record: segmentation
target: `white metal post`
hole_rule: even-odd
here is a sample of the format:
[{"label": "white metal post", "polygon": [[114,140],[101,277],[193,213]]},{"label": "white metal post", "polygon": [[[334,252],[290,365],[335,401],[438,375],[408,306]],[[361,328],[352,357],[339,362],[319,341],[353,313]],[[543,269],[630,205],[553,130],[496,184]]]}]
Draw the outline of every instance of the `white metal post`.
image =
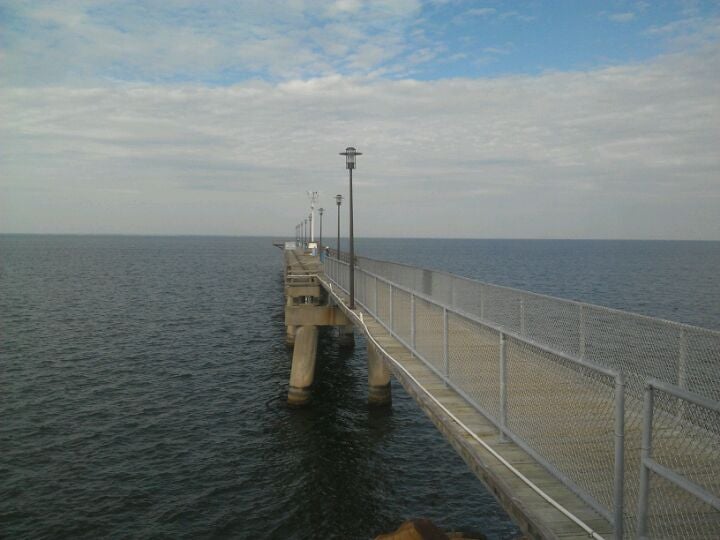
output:
[{"label": "white metal post", "polygon": [[506,337],[504,333],[500,333],[499,361],[500,363],[500,416],[499,420],[500,428],[500,441],[506,441],[507,439],[505,433],[506,428],[507,406],[507,392],[506,383],[507,379],[506,370]]},{"label": "white metal post", "polygon": [[395,330],[394,329],[393,312],[393,287],[391,283],[389,285],[389,326],[391,331]]},{"label": "white metal post", "polygon": [[654,401],[653,388],[649,383],[645,388],[643,412],[643,426],[641,447],[640,480],[638,504],[637,527],[636,535],[640,538],[647,538],[647,526],[649,494],[649,470],[646,463],[651,457],[652,435],[652,426]]},{"label": "white metal post", "polygon": [[374,281],[375,285],[374,296],[374,309],[375,313],[374,313],[379,319],[378,302],[378,280],[377,276],[375,276]]},{"label": "white metal post", "polygon": [[[681,330],[679,345],[678,370],[678,386],[683,389],[687,389],[687,336],[685,330]],[[685,414],[685,400],[678,400],[678,419],[682,421]]]},{"label": "white metal post", "polygon": [[449,375],[449,347],[448,316],[448,312],[447,308],[443,308],[443,352],[444,364],[445,384],[448,385]]},{"label": "white metal post", "polygon": [[415,350],[416,342],[416,308],[415,295],[411,293],[411,329],[410,327],[411,333],[411,346],[413,350]]},{"label": "white metal post", "polygon": [[614,487],[614,522],[615,536],[616,540],[622,540],[624,533],[624,452],[625,448],[624,441],[625,424],[624,420],[625,408],[625,382],[623,374],[621,373],[616,376],[615,387],[615,438]]}]

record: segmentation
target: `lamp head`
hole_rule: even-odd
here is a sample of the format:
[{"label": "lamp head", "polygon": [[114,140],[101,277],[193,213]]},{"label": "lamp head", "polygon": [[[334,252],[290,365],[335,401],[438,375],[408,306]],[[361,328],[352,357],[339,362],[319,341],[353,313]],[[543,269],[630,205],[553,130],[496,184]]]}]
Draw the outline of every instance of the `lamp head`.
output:
[{"label": "lamp head", "polygon": [[356,148],[352,147],[347,147],[345,152],[338,154],[346,156],[346,169],[356,169],[356,156],[362,155],[362,153],[356,151]]}]

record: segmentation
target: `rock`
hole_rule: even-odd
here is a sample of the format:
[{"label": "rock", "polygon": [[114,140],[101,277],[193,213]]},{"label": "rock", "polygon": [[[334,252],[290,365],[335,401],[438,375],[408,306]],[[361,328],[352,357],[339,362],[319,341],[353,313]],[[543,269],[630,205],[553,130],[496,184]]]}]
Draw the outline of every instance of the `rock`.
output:
[{"label": "rock", "polygon": [[394,532],[377,536],[375,540],[448,540],[448,536],[431,522],[430,520],[422,518],[410,520],[405,522]]}]

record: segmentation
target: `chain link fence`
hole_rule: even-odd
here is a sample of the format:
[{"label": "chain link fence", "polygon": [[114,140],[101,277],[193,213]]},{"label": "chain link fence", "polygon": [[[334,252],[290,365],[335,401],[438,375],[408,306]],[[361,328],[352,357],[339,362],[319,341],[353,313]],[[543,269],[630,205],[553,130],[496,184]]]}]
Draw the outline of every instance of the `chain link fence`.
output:
[{"label": "chain link fence", "polygon": [[[497,425],[502,435],[516,442],[615,526],[617,536],[634,537],[638,531],[653,538],[717,538],[720,534],[717,498],[720,493],[720,414],[689,399],[698,395],[704,405],[720,401],[720,332],[704,329],[597,306],[479,282],[451,274],[357,256],[355,276],[357,301],[473,406]],[[652,417],[656,452],[664,466],[690,483],[674,482],[642,464],[642,427]],[[328,257],[325,264],[326,275],[346,291],[349,287],[348,263]],[[650,411],[642,412],[649,380],[659,381],[678,392],[654,400]],[[639,501],[642,474],[648,478],[649,501]],[[645,525],[637,530],[640,505],[644,504]],[[701,488],[704,499],[692,486]]]}]

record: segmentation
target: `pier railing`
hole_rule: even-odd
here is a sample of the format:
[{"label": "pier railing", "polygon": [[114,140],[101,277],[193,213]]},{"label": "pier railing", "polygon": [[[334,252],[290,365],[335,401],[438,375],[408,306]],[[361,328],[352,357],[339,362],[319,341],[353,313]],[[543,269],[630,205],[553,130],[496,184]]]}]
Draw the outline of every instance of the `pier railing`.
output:
[{"label": "pier railing", "polygon": [[[694,538],[715,538],[720,527],[720,414],[699,404],[717,404],[720,397],[720,333],[607,308],[492,285],[442,272],[360,257],[356,259],[355,282],[356,301],[442,379],[495,424],[503,436],[517,443],[615,527],[617,537],[648,533],[653,537],[684,537],[676,531],[693,531],[685,535]],[[641,461],[641,428],[650,419],[665,457],[674,456],[662,470],[651,460]],[[349,290],[348,263],[329,257],[325,264],[326,275],[342,289]],[[643,417],[644,392],[649,380],[659,381],[671,398],[653,400]],[[641,473],[648,488],[640,502]],[[703,499],[693,487],[701,486]]]}]

